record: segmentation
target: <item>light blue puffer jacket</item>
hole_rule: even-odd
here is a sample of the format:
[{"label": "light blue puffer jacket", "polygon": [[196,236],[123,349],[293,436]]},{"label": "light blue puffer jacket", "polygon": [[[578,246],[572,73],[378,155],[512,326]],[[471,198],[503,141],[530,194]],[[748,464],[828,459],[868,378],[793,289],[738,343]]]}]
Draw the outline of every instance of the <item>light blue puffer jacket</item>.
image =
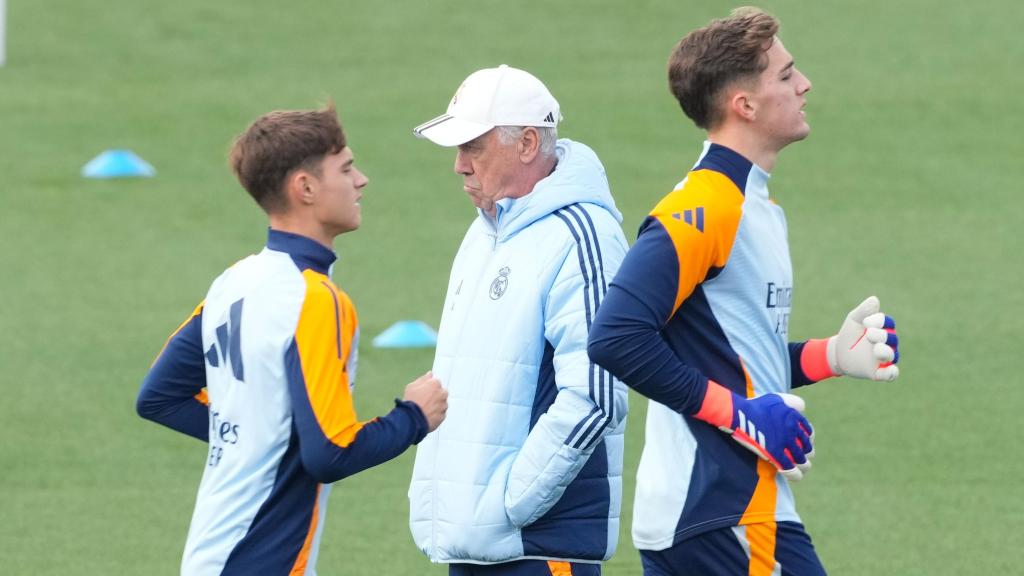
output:
[{"label": "light blue puffer jacket", "polygon": [[628,248],[602,165],[590,147],[563,138],[557,142],[558,167],[524,198],[500,200],[495,220],[482,213],[470,227],[454,261],[446,296],[433,371],[449,391],[449,408],[445,422],[419,444],[410,491],[410,526],[417,545],[434,562],[496,563],[525,558],[539,558],[597,562],[610,557],[615,550],[619,525],[623,440],[627,409],[626,387],[589,361],[586,349],[589,324]]}]

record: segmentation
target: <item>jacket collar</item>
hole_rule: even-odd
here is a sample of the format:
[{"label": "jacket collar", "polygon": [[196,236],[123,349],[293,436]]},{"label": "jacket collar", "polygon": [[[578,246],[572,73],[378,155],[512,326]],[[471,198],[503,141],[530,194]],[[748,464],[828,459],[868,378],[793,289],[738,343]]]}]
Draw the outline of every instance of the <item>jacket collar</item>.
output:
[{"label": "jacket collar", "polygon": [[291,256],[296,265],[300,270],[311,269],[325,275],[329,275],[330,268],[337,258],[336,253],[315,241],[305,236],[273,229],[268,229],[267,249],[286,253]]}]

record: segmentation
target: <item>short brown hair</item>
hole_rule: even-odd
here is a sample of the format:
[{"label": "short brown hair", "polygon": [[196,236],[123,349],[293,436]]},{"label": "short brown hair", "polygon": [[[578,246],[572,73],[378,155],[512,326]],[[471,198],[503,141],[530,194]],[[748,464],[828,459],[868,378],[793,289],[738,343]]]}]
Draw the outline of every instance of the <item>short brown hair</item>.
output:
[{"label": "short brown hair", "polygon": [[698,126],[706,130],[714,128],[723,120],[723,110],[718,101],[723,90],[737,82],[756,80],[760,73],[766,69],[768,62],[766,52],[771,46],[779,27],[778,19],[757,8],[744,7],[735,9],[728,18],[715,20],[706,26],[691,32],[681,39],[671,53],[668,64],[669,87],[687,116]]},{"label": "short brown hair", "polygon": [[287,208],[287,202],[283,190],[286,179],[295,169],[305,169],[319,176],[321,162],[326,155],[338,153],[346,147],[346,139],[333,104],[329,104],[323,108],[316,110],[274,111],[260,117],[235,139],[229,155],[229,165],[241,184],[267,213],[279,212]]}]

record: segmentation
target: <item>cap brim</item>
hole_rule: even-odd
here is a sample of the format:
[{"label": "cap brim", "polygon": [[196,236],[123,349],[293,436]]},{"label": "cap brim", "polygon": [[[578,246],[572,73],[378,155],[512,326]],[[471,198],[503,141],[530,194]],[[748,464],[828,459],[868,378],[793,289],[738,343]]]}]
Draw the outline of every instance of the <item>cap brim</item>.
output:
[{"label": "cap brim", "polygon": [[445,114],[424,123],[412,130],[417,137],[428,139],[441,146],[457,146],[475,139],[493,128],[494,126],[464,120]]}]

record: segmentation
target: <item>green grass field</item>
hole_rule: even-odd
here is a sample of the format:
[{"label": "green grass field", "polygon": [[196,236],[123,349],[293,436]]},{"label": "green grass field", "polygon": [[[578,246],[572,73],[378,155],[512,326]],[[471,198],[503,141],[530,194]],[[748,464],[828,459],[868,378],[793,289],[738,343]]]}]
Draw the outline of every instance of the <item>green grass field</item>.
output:
[{"label": "green grass field", "polygon": [[[680,179],[699,151],[701,134],[687,123],[665,88],[664,65],[670,47],[687,31],[729,11],[725,2],[545,2],[199,1],[175,2],[8,0],[8,64],[0,70],[0,380],[0,574],[176,574],[205,454],[204,446],[137,418],[133,403],[139,383],[166,336],[184,319],[220,270],[263,245],[265,219],[230,176],[225,157],[231,139],[259,114],[275,108],[308,108],[334,99],[361,167],[369,175],[362,230],[340,239],[335,278],[358,305],[364,333],[356,405],[363,419],[384,412],[405,384],[430,366],[431,351],[381,351],[369,346],[370,339],[397,319],[421,319],[436,326],[451,258],[474,213],[451,169],[454,153],[412,138],[410,128],[442,112],[458,83],[471,71],[505,62],[542,77],[563,106],[561,134],[590,144],[603,158],[630,240],[647,210]],[[782,38],[814,85],[807,109],[813,135],[782,154],[770,187],[787,212],[797,288],[790,335],[795,339],[832,334],[849,308],[873,292],[899,321],[903,372],[898,383],[827,382],[802,391],[819,434],[814,471],[796,489],[801,512],[829,572],[840,575],[996,575],[1018,573],[1024,541],[1024,454],[1016,437],[1024,408],[1024,386],[1018,373],[1024,267],[1019,229],[1024,223],[1024,113],[1020,112],[1023,8],[1010,0],[981,3],[867,0],[862,2],[773,0],[762,5],[783,21]],[[388,464],[342,482],[334,490],[319,566],[320,574],[446,574],[419,555],[408,533],[406,492],[412,452]],[[634,473],[641,449],[645,401],[633,395],[628,433],[624,519],[618,554],[604,568],[611,576],[640,574],[639,559],[628,538]],[[78,177],[80,166],[106,148],[131,148],[156,166],[159,176],[149,180],[91,181]]]}]

